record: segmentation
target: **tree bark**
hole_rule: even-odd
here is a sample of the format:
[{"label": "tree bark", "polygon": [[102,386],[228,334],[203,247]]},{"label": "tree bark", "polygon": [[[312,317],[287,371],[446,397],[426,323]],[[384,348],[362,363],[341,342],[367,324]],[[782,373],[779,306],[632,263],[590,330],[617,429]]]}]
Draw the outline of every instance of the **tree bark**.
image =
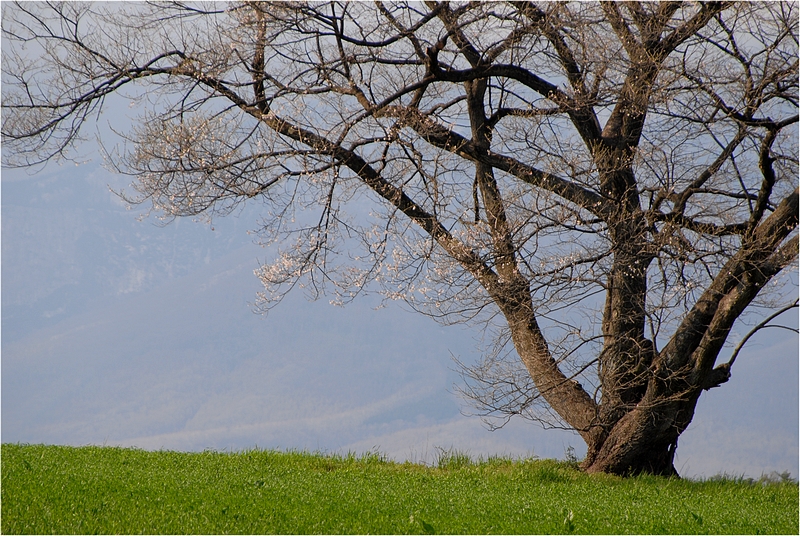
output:
[{"label": "tree bark", "polygon": [[649,408],[638,408],[627,414],[617,423],[612,432],[599,448],[590,446],[582,466],[587,473],[600,472],[627,476],[644,473],[666,476],[678,476],[673,462],[679,435],[686,428],[679,423],[689,421],[685,418],[686,412],[693,413],[695,403],[669,403]]}]

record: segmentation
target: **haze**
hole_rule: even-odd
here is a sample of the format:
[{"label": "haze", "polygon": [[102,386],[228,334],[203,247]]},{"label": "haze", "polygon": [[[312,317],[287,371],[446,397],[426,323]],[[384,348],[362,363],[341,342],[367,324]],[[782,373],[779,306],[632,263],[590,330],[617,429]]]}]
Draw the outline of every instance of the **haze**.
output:
[{"label": "haze", "polygon": [[[257,246],[248,231],[256,226],[259,204],[209,225],[182,219],[164,227],[152,218],[140,219],[107,189],[126,184],[92,160],[81,166],[50,166],[33,174],[20,170],[2,170],[2,441],[78,445],[97,444],[180,450],[274,448],[346,453],[378,451],[398,460],[433,462],[440,449],[456,448],[475,457],[493,455],[563,457],[570,446],[581,457],[584,446],[578,435],[514,420],[501,431],[489,432],[479,418],[461,415],[471,410],[453,391],[459,380],[452,357],[468,363],[477,360],[481,332],[459,327],[443,327],[394,303],[382,308],[378,299],[366,296],[343,308],[323,301],[308,302],[299,288],[266,317],[254,314],[252,304],[260,284],[252,272],[270,252]],[[683,476],[710,476],[720,473],[758,477],[772,471],[798,473],[798,351],[796,335],[783,329],[762,330],[740,354],[729,383],[702,395],[695,418],[679,444],[676,467]],[[741,325],[730,341],[736,342],[750,329]],[[795,310],[780,320],[797,326]]]}]

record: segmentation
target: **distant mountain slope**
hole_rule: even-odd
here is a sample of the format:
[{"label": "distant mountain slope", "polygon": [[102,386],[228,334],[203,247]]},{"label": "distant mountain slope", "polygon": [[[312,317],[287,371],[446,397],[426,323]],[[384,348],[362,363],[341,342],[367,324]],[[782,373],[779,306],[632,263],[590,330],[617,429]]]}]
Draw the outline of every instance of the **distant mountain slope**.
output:
[{"label": "distant mountain slope", "polygon": [[[76,444],[106,442],[152,446],[163,439],[170,448],[243,447],[259,444],[300,448],[336,448],[415,426],[433,426],[456,419],[460,422],[459,400],[447,390],[455,380],[450,361],[451,352],[466,360],[475,351],[471,336],[455,327],[446,334],[432,321],[395,309],[372,310],[378,302],[367,298],[342,310],[324,302],[308,303],[296,292],[266,318],[254,314],[250,305],[261,285],[252,272],[266,253],[246,232],[258,219],[255,210],[206,225],[180,219],[161,229],[151,220],[140,221],[109,192],[104,181],[115,180],[96,167],[60,168],[57,172],[33,177],[4,172],[2,187],[3,307],[3,441],[35,441]],[[467,428],[483,433],[476,419]]]},{"label": "distant mountain slope", "polygon": [[123,185],[120,179],[110,175],[97,165],[58,168],[40,176],[29,177],[19,170],[4,170],[2,183],[3,335],[4,340],[14,340],[35,329],[81,311],[99,299],[148,290],[173,278],[188,274],[199,266],[252,241],[246,226],[255,224],[253,219],[226,218],[211,231],[208,225],[199,225],[187,220],[176,221],[164,228],[157,227],[153,218],[140,222],[108,188],[107,183],[112,182],[117,189]]},{"label": "distant mountain slope", "polygon": [[[468,362],[477,358],[473,331],[441,327],[425,317],[403,311],[395,303],[376,311],[377,301],[367,296],[344,308],[305,301],[301,291],[291,295],[265,318],[254,314],[250,305],[260,287],[253,271],[269,252],[253,244],[247,232],[257,221],[258,206],[215,222],[213,228],[182,219],[160,229],[152,220],[140,221],[107,191],[106,182],[114,180],[97,167],[83,166],[33,177],[3,170],[2,185],[2,441],[79,444],[102,443],[185,450],[260,447],[362,451],[376,448],[400,459],[433,459],[437,447],[467,449],[472,455],[501,454],[562,457],[567,446],[582,444],[569,433],[513,422],[501,432],[487,433],[479,419],[459,415],[460,400],[448,391],[458,379],[452,370],[451,353]],[[676,467],[685,475],[725,472],[758,476],[762,471],[789,470],[797,476],[798,368],[794,338],[781,338],[778,330],[757,336],[738,360],[731,382],[701,400],[694,423],[681,440]]]}]

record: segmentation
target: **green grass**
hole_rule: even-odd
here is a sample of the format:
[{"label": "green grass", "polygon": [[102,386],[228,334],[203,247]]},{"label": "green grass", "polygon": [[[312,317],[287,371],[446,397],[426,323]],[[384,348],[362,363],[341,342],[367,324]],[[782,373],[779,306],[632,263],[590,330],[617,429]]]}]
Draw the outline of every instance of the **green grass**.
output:
[{"label": "green grass", "polygon": [[702,482],[652,477],[623,478],[581,474],[573,464],[548,460],[523,460],[493,459],[477,462],[460,453],[443,453],[437,467],[389,462],[378,456],[333,456],[265,451],[182,453],[94,447],[81,448],[3,444],[2,449],[2,533],[190,533],[417,533],[735,533],[739,534],[798,533],[798,486],[795,482],[763,483],[732,479],[718,479]]}]

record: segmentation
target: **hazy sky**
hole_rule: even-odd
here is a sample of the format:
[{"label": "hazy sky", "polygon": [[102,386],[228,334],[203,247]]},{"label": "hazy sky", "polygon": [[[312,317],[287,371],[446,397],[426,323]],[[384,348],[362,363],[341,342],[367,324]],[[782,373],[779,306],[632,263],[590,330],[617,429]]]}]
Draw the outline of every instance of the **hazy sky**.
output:
[{"label": "hazy sky", "polygon": [[[444,328],[395,304],[376,309],[380,302],[368,297],[342,308],[323,301],[308,302],[299,289],[264,318],[251,309],[260,284],[252,272],[270,253],[255,245],[247,233],[258,217],[258,204],[210,226],[182,219],[162,228],[152,219],[140,220],[107,189],[125,182],[104,170],[95,159],[82,166],[50,166],[33,176],[21,170],[2,170],[2,441],[81,445],[102,444],[185,450],[264,448],[288,448],[338,452],[378,450],[394,458],[431,462],[440,449],[456,448],[476,456],[496,454],[563,458],[568,446],[583,454],[583,442],[574,434],[514,421],[501,431],[489,432],[478,418],[461,415],[471,409],[452,392],[459,380],[451,357],[471,363],[478,358],[478,332],[459,327]],[[730,382],[703,395],[694,421],[679,443],[676,466],[684,476],[731,474],[756,476],[772,470],[798,472],[798,349],[795,335],[784,330],[766,330],[753,339],[738,359]],[[797,324],[796,314],[783,321]]]},{"label": "hazy sky", "polygon": [[[471,409],[453,393],[460,380],[452,357],[469,364],[478,360],[481,332],[460,327],[445,328],[394,303],[379,309],[380,301],[366,296],[343,308],[330,305],[326,299],[310,303],[299,289],[266,316],[255,315],[252,305],[261,286],[253,272],[271,253],[254,244],[248,231],[256,226],[260,208],[257,202],[211,226],[182,219],[162,228],[153,218],[140,219],[107,189],[127,184],[101,167],[95,143],[90,142],[80,151],[88,157],[82,166],[52,164],[37,171],[3,169],[0,183],[2,246],[1,433],[3,442],[116,445],[184,450],[266,448],[303,449],[330,452],[379,451],[399,460],[433,461],[439,449],[455,448],[475,456],[502,455],[563,458],[569,446],[580,456],[586,449],[577,434],[516,420],[497,432],[489,432],[479,418],[462,415]],[[738,357],[729,382],[702,395],[691,427],[680,437],[675,466],[683,476],[727,474],[756,476],[772,471],[798,473],[798,342],[796,334],[776,329],[759,332]],[[109,135],[108,121],[124,132],[128,105],[109,97],[99,128],[102,137]],[[734,345],[749,329],[738,325],[729,339]],[[795,327],[799,320],[795,309],[780,320]],[[728,360],[730,345],[720,358]]]}]

